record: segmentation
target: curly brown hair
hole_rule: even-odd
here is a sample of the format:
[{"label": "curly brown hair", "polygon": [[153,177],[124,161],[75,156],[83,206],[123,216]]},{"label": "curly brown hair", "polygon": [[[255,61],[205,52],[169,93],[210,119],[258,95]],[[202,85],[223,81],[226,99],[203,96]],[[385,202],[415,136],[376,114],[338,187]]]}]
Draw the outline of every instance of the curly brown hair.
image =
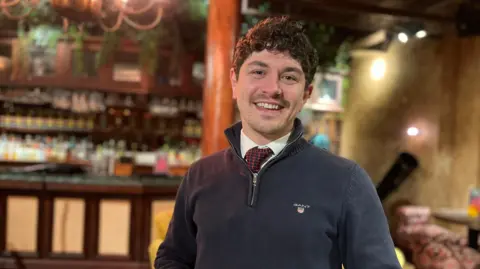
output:
[{"label": "curly brown hair", "polygon": [[265,50],[279,52],[283,53],[288,52],[292,58],[299,62],[305,75],[306,83],[306,87],[311,84],[315,75],[318,63],[317,53],[304,31],[302,24],[296,21],[291,20],[288,16],[270,17],[263,20],[258,23],[247,32],[245,36],[239,39],[236,45],[233,60],[233,68],[238,78],[241,67],[246,59],[254,52],[259,52]]}]

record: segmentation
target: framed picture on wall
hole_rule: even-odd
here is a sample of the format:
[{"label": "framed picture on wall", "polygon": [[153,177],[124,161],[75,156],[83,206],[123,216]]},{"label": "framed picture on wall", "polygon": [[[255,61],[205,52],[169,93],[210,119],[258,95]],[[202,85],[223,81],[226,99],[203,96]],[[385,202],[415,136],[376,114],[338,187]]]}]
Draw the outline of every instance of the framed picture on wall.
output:
[{"label": "framed picture on wall", "polygon": [[342,104],[343,75],[339,73],[323,73],[317,72],[314,78],[312,95],[309,102],[306,105],[306,107],[311,109],[320,111],[337,112],[343,112]]}]

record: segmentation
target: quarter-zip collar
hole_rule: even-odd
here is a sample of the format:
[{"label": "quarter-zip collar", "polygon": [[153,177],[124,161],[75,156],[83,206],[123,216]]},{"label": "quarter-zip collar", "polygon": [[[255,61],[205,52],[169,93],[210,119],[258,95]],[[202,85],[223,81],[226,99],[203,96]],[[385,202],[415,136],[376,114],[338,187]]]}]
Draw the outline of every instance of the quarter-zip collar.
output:
[{"label": "quarter-zip collar", "polygon": [[[241,158],[241,149],[240,140],[242,127],[242,123],[241,121],[234,124],[230,127],[226,129],[224,133],[230,144],[233,151]],[[294,127],[287,142],[287,145],[282,155],[285,154],[289,155],[297,150],[296,143],[291,143],[300,138],[303,134],[303,126],[300,120],[297,117],[294,122]]]},{"label": "quarter-zip collar", "polygon": [[[259,193],[258,187],[261,175],[263,175],[264,171],[281,159],[294,154],[299,151],[304,147],[306,143],[304,139],[301,139],[303,134],[303,127],[299,119],[295,119],[294,127],[288,140],[287,144],[280,153],[276,156],[268,163],[257,173],[250,171],[251,177],[248,194],[248,206],[254,207],[258,199]],[[241,155],[241,135],[242,125],[240,121],[231,127],[225,130],[225,134],[231,145],[231,149],[234,153],[248,168],[247,164]]]}]

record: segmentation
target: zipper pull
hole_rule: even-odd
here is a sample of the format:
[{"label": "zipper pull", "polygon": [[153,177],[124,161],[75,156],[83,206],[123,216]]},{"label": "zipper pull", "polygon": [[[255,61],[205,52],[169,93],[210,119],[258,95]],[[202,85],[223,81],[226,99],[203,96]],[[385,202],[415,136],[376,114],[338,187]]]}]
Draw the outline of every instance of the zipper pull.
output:
[{"label": "zipper pull", "polygon": [[253,186],[255,187],[257,184],[257,174],[253,174]]}]

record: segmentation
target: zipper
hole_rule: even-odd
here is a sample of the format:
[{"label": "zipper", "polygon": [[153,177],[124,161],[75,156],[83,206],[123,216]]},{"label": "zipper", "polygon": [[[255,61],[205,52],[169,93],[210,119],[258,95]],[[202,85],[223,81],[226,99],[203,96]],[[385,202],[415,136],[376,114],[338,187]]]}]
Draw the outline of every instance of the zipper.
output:
[{"label": "zipper", "polygon": [[252,190],[250,191],[251,197],[251,198],[249,202],[249,206],[253,205],[254,199],[254,194],[256,189],[257,181],[257,174],[252,172],[251,170],[248,166],[248,164],[237,151],[229,139],[227,139],[230,145],[234,151],[236,156],[242,161],[249,171],[252,178]]},{"label": "zipper", "polygon": [[250,195],[251,197],[249,204],[250,207],[253,207],[254,204],[257,191],[258,182],[259,176],[264,170],[272,165],[277,162],[288,147],[297,141],[302,137],[303,133],[302,131],[298,136],[285,146],[279,154],[268,162],[267,164],[262,167],[258,173],[253,173],[248,166],[247,162],[239,155],[237,151],[230,141],[229,139],[229,142],[231,146],[234,150],[235,154],[245,165],[251,174],[252,178],[252,187]]},{"label": "zipper", "polygon": [[249,204],[250,207],[252,207],[254,203],[256,190],[257,186],[257,175],[259,174],[254,173],[253,176],[252,181],[253,185],[251,193],[251,198]]}]

